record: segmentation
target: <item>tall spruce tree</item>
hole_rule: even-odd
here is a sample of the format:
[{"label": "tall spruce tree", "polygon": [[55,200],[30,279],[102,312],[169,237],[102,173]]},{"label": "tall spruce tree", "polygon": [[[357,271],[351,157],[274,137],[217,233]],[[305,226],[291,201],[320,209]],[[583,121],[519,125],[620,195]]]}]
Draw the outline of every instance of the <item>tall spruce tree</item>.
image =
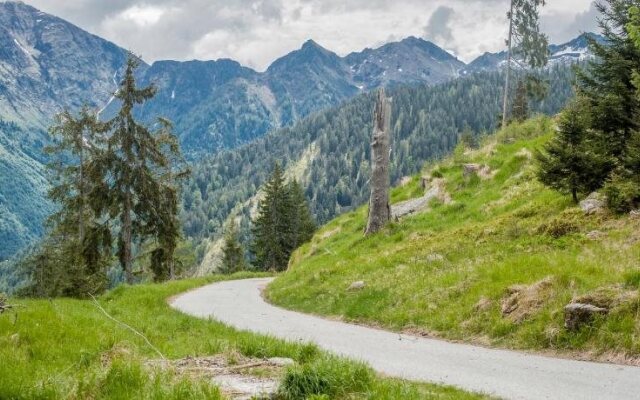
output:
[{"label": "tall spruce tree", "polygon": [[317,228],[316,224],[310,210],[301,185],[297,180],[293,180],[286,186],[289,193],[290,206],[289,207],[290,231],[291,235],[290,244],[290,252],[296,249],[302,244],[310,240]]},{"label": "tall spruce tree", "polygon": [[152,265],[154,270],[163,271],[170,269],[179,232],[176,216],[178,211],[177,203],[178,199],[172,160],[179,155],[179,149],[166,121],[159,119],[160,129],[155,132],[135,120],[133,113],[135,106],[140,106],[153,97],[156,91],[153,86],[141,88],[137,87],[134,73],[139,63],[135,57],[129,57],[124,77],[115,96],[121,101],[121,107],[118,113],[109,123],[113,128],[107,142],[106,171],[110,184],[108,209],[111,217],[119,219],[118,250],[118,257],[128,283],[133,283],[133,243],[137,240],[141,242],[153,236],[159,244],[152,256]]},{"label": "tall spruce tree", "polygon": [[503,104],[502,127],[505,128],[509,120],[508,111],[508,106],[510,91],[510,85],[512,65],[516,57],[520,57],[525,64],[520,67],[525,68],[538,69],[545,66],[548,61],[548,38],[544,33],[540,32],[539,25],[539,8],[545,5],[545,0],[511,0],[510,5],[510,9],[507,15],[509,22],[509,31],[507,41],[507,54],[505,78],[505,82],[503,94]]},{"label": "tall spruce tree", "polygon": [[[628,131],[621,135],[623,142],[617,141],[613,143],[621,147],[620,154],[617,158],[617,164],[611,175],[609,180],[605,183],[604,190],[607,196],[609,207],[618,212],[625,212],[640,207],[640,135],[639,126],[640,122],[635,115],[628,116],[633,117],[626,126]],[[636,51],[640,50],[640,2],[636,1],[629,9],[628,20],[625,25],[625,29],[628,34],[629,39],[634,45]],[[640,67],[637,59],[631,69],[631,81],[635,90],[635,106],[640,105]],[[622,24],[624,20],[620,18],[618,23]],[[616,159],[616,154],[611,155]]]},{"label": "tall spruce tree", "polygon": [[590,112],[588,103],[586,99],[579,97],[567,106],[559,118],[557,131],[553,139],[545,145],[542,151],[535,153],[539,164],[538,178],[544,184],[559,191],[571,194],[574,202],[578,203],[578,195],[588,193],[601,187],[602,175],[606,176],[609,166],[608,159],[602,151],[603,143],[594,143],[595,138],[590,133]]},{"label": "tall spruce tree", "polygon": [[601,135],[607,144],[606,148],[612,159],[619,160],[623,157],[627,143],[633,132],[639,128],[640,104],[634,83],[634,71],[640,70],[640,49],[629,35],[627,26],[630,22],[629,9],[640,4],[637,0],[604,0],[596,5],[601,14],[600,25],[605,41],[600,43],[593,38],[589,39],[590,50],[597,56],[585,69],[578,72],[578,90],[590,103],[590,109],[592,114],[591,125],[594,134]]},{"label": "tall spruce tree", "polygon": [[246,269],[246,262],[244,250],[239,240],[238,228],[235,222],[231,222],[228,226],[225,233],[224,239],[222,261],[220,272],[225,274],[229,274],[244,270]]},{"label": "tall spruce tree", "polygon": [[47,235],[40,247],[28,257],[23,265],[31,277],[32,288],[27,289],[34,296],[62,296],[84,297],[91,293],[101,292],[106,286],[106,268],[110,259],[111,245],[111,237],[108,224],[95,211],[95,201],[98,192],[102,190],[102,181],[96,161],[100,157],[108,125],[99,121],[94,113],[85,106],[76,116],[67,110],[56,116],[54,125],[50,129],[52,144],[46,147],[45,151],[50,157],[49,166],[52,186],[48,194],[50,199],[59,206],[57,211],[49,217],[47,224],[49,228]]},{"label": "tall spruce tree", "polygon": [[284,174],[280,165],[276,163],[270,178],[264,187],[264,195],[259,205],[258,216],[254,222],[253,231],[254,240],[252,246],[257,266],[264,270],[282,271],[286,269],[290,254],[291,245],[289,241],[291,237],[290,214],[289,207],[291,203],[289,193],[285,184]]}]

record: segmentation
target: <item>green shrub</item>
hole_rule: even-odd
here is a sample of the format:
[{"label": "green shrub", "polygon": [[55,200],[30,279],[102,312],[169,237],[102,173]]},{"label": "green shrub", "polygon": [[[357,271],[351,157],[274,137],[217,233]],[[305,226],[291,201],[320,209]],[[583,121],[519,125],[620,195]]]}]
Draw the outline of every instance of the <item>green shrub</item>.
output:
[{"label": "green shrub", "polygon": [[291,400],[307,399],[314,395],[316,399],[323,399],[319,396],[327,396],[332,399],[351,393],[363,392],[374,383],[375,377],[372,371],[363,364],[347,363],[333,357],[327,357],[315,361],[311,363],[295,366],[288,369],[280,384],[279,393],[282,399]]},{"label": "green shrub", "polygon": [[548,222],[541,224],[536,231],[540,234],[546,234],[556,239],[579,231],[579,227],[574,221],[563,218],[556,218]]},{"label": "green shrub", "polygon": [[617,213],[623,213],[628,212],[640,205],[640,183],[632,179],[626,179],[618,175],[616,175],[605,184],[603,191],[607,198],[608,207],[613,211]]}]

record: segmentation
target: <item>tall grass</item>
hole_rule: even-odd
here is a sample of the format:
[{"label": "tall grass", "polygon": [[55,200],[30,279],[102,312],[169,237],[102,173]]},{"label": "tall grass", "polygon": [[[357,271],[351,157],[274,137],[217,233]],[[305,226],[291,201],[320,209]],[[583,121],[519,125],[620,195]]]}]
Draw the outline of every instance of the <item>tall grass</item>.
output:
[{"label": "tall grass", "polygon": [[[0,315],[0,399],[221,399],[222,395],[217,387],[203,379],[176,375],[173,371],[153,369],[145,366],[145,361],[161,357],[142,338],[105,317],[91,301],[67,299],[43,300],[11,299],[11,303],[19,306],[13,311]],[[217,322],[198,319],[179,313],[168,306],[167,299],[174,295],[222,278],[207,278],[158,284],[119,287],[97,299],[110,315],[140,331],[167,359],[237,353],[252,357],[288,357],[297,361],[297,366],[286,373],[282,386],[282,395],[291,397],[290,393],[325,394],[337,399],[344,398],[355,399],[376,398],[370,391],[388,392],[388,398],[402,399],[404,391],[429,391],[435,398],[454,399],[464,396],[481,398],[450,388],[381,379],[365,366],[329,356],[312,345],[287,342],[264,336],[238,331]],[[306,379],[312,383],[314,379],[325,383],[312,389],[295,383]],[[235,275],[230,278],[241,278],[249,275]]]}]

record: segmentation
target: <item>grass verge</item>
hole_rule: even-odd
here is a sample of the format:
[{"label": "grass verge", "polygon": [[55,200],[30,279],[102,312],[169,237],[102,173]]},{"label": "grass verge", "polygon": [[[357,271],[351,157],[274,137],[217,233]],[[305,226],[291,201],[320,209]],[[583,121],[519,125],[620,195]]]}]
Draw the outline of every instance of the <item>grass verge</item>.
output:
[{"label": "grass verge", "polygon": [[[219,399],[224,397],[218,388],[206,380],[182,376],[170,370],[149,369],[144,361],[160,357],[142,338],[105,317],[91,301],[67,299],[44,300],[10,299],[18,307],[0,316],[0,399]],[[214,321],[201,320],[180,313],[168,307],[167,298],[225,277],[211,277],[159,284],[120,287],[98,298],[99,304],[115,318],[137,329],[168,359],[238,353],[248,357],[290,357],[298,363],[284,372],[279,396],[283,399],[327,398],[338,399],[477,399],[484,397],[445,387],[384,379],[377,376],[366,366],[330,356],[313,346],[289,343],[276,339],[235,330]],[[231,278],[255,276],[243,274]]]}]

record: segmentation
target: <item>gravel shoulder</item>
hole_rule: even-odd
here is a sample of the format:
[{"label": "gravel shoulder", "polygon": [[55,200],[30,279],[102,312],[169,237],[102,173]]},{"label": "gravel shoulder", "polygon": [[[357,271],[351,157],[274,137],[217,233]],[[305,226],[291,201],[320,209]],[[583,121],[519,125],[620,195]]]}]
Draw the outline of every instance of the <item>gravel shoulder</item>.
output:
[{"label": "gravel shoulder", "polygon": [[560,399],[601,400],[640,399],[640,368],[636,367],[561,359],[504,350],[492,349],[400,334],[321,318],[279,308],[269,304],[262,298],[260,291],[273,278],[258,278],[215,283],[180,295],[171,300],[172,307],[195,317],[216,319],[233,327],[292,341],[312,342],[331,352],[368,363],[372,368],[386,375],[406,379],[451,385],[470,391],[487,393],[508,399]]}]

